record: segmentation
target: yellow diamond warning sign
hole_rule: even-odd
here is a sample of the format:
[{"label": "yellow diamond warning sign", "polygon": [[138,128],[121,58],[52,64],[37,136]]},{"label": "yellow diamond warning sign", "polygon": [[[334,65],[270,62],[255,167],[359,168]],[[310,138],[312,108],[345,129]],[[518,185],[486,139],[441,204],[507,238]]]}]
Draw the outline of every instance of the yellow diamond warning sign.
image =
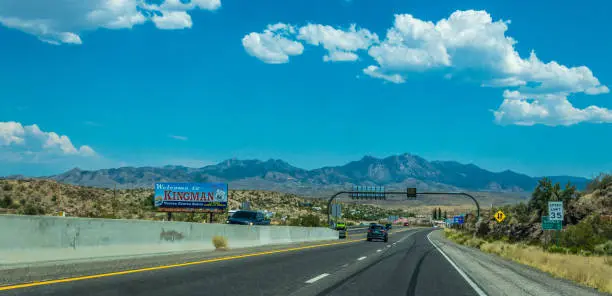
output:
[{"label": "yellow diamond warning sign", "polygon": [[507,217],[505,215],[500,209],[497,213],[496,211],[494,218],[500,223]]}]

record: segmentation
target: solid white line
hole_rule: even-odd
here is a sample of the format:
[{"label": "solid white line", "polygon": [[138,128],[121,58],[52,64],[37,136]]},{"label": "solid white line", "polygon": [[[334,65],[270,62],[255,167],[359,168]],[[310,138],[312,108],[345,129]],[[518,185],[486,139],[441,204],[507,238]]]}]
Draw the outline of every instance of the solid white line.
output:
[{"label": "solid white line", "polygon": [[359,258],[356,260],[360,261],[367,258],[368,257],[364,256]]},{"label": "solid white line", "polygon": [[315,282],[329,275],[330,274],[324,273],[322,274],[317,276],[305,282],[310,284]]},{"label": "solid white line", "polygon": [[430,238],[431,232],[426,236],[429,241],[443,256],[458,272],[475,291],[479,296],[486,296],[488,295],[477,286],[465,273],[435,244],[433,242]]},{"label": "solid white line", "polygon": [[379,249],[375,252],[381,252],[383,250]]}]

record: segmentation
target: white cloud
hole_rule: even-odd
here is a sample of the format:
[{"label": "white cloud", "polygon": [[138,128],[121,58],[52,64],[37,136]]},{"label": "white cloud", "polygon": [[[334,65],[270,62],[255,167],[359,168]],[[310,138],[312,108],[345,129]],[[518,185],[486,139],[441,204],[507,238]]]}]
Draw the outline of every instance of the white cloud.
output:
[{"label": "white cloud", "polygon": [[54,132],[46,132],[41,130],[36,124],[24,126],[18,122],[0,122],[0,151],[15,155],[16,154],[32,155],[39,153],[51,153],[63,155],[88,156],[95,156],[96,152],[91,147],[84,145],[77,148],[73,145],[70,139],[65,135],[60,135]]},{"label": "white cloud", "polygon": [[[411,15],[396,15],[394,26],[388,30],[386,38],[381,44],[370,48],[369,53],[378,63],[382,71],[389,73],[405,73],[415,71],[425,71],[437,68],[447,68],[458,72],[467,71],[493,78],[482,82],[482,86],[493,87],[517,87],[519,93],[549,95],[566,98],[572,93],[596,94],[609,92],[608,88],[600,82],[586,66],[568,67],[553,61],[544,64],[532,51],[527,59],[522,59],[514,47],[516,40],[505,35],[511,21],[495,20],[485,11],[455,11],[446,19],[435,22],[419,20]],[[528,108],[534,117],[528,120],[537,122],[537,118],[541,118],[541,101],[536,101]],[[599,122],[599,118],[585,115],[569,118],[567,122],[594,121]],[[552,112],[549,116],[570,116],[571,112]],[[526,101],[508,103],[502,106],[525,106]],[[549,121],[539,123],[548,124],[555,121]],[[566,122],[560,118],[558,122]]]},{"label": "white cloud", "polygon": [[517,91],[505,91],[504,94],[505,99],[497,110],[493,111],[496,123],[504,125],[509,124],[524,125],[529,126],[537,124],[542,124],[550,126],[564,125],[565,126],[572,125],[581,122],[608,123],[612,123],[612,110],[595,106],[590,106],[583,109],[576,108],[570,103],[565,95],[550,94],[540,95],[524,95]]},{"label": "white cloud", "polygon": [[355,61],[359,59],[358,55],[353,52],[341,51],[333,51],[323,57],[324,62],[333,61]]},{"label": "white cloud", "polygon": [[515,48],[516,40],[506,34],[511,21],[495,20],[485,11],[466,10],[453,12],[449,17],[435,22],[419,19],[409,14],[397,14],[392,27],[388,29],[384,40],[379,41],[378,36],[365,29],[357,29],[353,24],[347,32],[325,25],[311,24],[301,27],[297,38],[313,45],[322,45],[328,52],[323,61],[358,61],[357,50],[365,50],[378,63],[363,69],[363,73],[372,77],[395,83],[404,83],[409,73],[439,70],[448,79],[468,75],[467,81],[479,81],[482,87],[507,87],[503,102],[495,114],[496,123],[528,125],[536,124],[557,125],[568,125],[584,122],[609,123],[610,109],[593,106],[582,109],[575,108],[567,99],[574,94],[581,93],[592,95],[609,93],[609,88],[601,83],[587,66],[568,67],[555,61],[542,62],[532,50],[527,58],[522,58]]},{"label": "white cloud", "polygon": [[289,60],[289,56],[293,56],[302,55],[304,48],[300,42],[288,39],[290,35],[295,34],[295,29],[293,26],[281,23],[269,25],[263,33],[252,32],[243,37],[242,42],[243,46],[249,55],[256,57],[266,63],[273,64],[278,64],[287,63]]},{"label": "white cloud", "polygon": [[322,45],[329,53],[323,57],[324,61],[356,61],[358,58],[354,51],[368,49],[371,45],[379,42],[378,36],[366,29],[356,29],[356,25],[352,24],[348,30],[337,29],[327,25],[315,24],[309,24],[300,28],[297,38],[306,42],[311,45],[317,46]]},{"label": "white cloud", "polygon": [[17,29],[36,36],[42,41],[53,44],[81,44],[82,41],[79,34],[84,31],[93,30],[98,28],[115,29],[129,29],[151,20],[160,29],[177,29],[188,28],[192,27],[191,18],[187,12],[194,9],[215,10],[221,6],[220,0],[193,0],[187,3],[183,3],[179,0],[165,0],[160,5],[154,4],[148,4],[143,0],[91,0],[85,1],[63,0],[46,1],[34,0],[2,0],[0,4],[0,24],[10,28]]},{"label": "white cloud", "polygon": [[169,135],[169,137],[177,140],[186,141],[188,140],[188,138],[184,136],[174,135]]},{"label": "white cloud", "polygon": [[158,29],[183,29],[192,27],[192,21],[190,15],[183,11],[163,11],[161,16],[155,15],[152,19]]},{"label": "white cloud", "polygon": [[527,82],[519,79],[515,77],[506,77],[508,78],[503,78],[493,79],[485,82],[480,86],[487,87],[500,87],[519,86],[523,86],[527,84]]},{"label": "white cloud", "polygon": [[7,146],[13,144],[22,144],[24,141],[23,137],[25,133],[23,126],[19,123],[15,122],[0,122],[0,146]]},{"label": "white cloud", "polygon": [[406,82],[405,81],[405,80],[401,75],[397,74],[388,75],[388,74],[381,73],[380,68],[376,66],[372,65],[371,65],[364,69],[363,68],[363,73],[372,77],[377,78],[383,79],[397,84]]}]

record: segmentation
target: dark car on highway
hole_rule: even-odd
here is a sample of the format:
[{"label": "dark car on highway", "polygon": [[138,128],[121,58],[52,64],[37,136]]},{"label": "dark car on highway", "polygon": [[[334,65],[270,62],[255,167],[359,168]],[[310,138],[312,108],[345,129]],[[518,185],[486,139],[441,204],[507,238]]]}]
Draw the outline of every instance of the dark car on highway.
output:
[{"label": "dark car on highway", "polygon": [[384,225],[376,224],[375,225],[371,225],[368,229],[367,236],[367,241],[379,240],[383,240],[385,242],[389,241],[388,240],[388,232]]},{"label": "dark car on highway", "polygon": [[254,211],[241,210],[235,212],[226,222],[227,224],[250,225],[269,225],[270,221],[266,219],[262,212]]}]

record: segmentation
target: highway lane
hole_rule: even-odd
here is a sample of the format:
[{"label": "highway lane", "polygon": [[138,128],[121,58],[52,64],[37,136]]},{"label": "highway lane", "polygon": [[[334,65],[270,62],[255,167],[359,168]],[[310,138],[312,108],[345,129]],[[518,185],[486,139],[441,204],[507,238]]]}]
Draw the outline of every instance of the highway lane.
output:
[{"label": "highway lane", "polygon": [[331,295],[338,296],[361,295],[384,295],[388,296],[401,295],[471,295],[484,295],[477,292],[478,287],[474,288],[427,239],[427,235],[431,230],[422,230],[392,245],[390,249],[356,269],[347,271],[333,276],[327,277],[314,285],[303,287],[300,291],[294,292],[291,296],[316,295]]},{"label": "highway lane", "polygon": [[368,242],[361,240],[350,243],[229,260],[91,279],[80,280],[2,291],[0,295],[202,295],[385,295],[477,295],[465,280],[459,274],[434,248],[427,239],[428,229],[412,229],[390,235],[388,243],[380,242]]}]

